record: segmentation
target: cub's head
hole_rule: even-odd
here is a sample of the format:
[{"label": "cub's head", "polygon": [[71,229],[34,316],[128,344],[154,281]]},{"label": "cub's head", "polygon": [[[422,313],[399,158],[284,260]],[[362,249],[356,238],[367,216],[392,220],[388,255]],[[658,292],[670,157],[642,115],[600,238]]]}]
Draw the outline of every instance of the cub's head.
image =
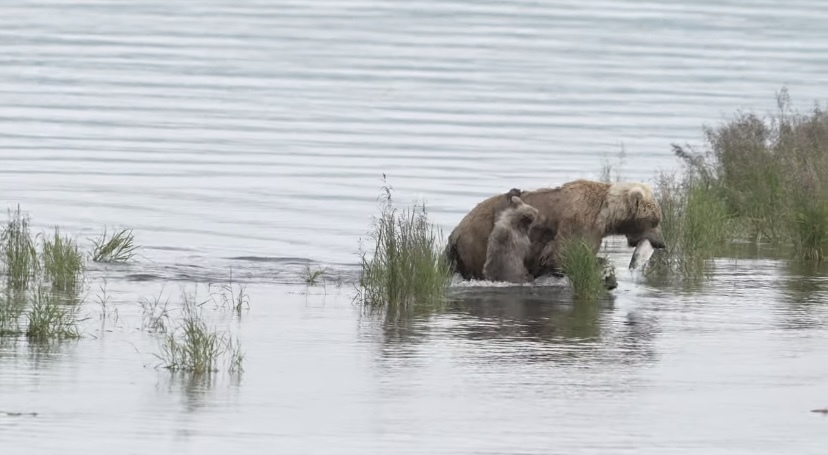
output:
[{"label": "cub's head", "polygon": [[517,196],[512,196],[510,202],[508,213],[509,220],[511,225],[522,230],[528,231],[530,226],[536,221],[539,216],[539,212],[536,208],[525,203]]}]

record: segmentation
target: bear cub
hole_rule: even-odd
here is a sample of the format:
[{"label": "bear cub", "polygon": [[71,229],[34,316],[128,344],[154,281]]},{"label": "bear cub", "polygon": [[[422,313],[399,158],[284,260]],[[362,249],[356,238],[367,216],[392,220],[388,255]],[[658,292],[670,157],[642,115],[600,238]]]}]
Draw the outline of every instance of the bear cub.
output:
[{"label": "bear cub", "polygon": [[524,262],[531,251],[530,228],[539,216],[539,212],[536,208],[524,203],[519,197],[512,195],[509,206],[498,214],[492,231],[488,239],[487,254],[483,272],[485,278],[490,281],[512,282],[521,284],[530,281],[530,275]]}]

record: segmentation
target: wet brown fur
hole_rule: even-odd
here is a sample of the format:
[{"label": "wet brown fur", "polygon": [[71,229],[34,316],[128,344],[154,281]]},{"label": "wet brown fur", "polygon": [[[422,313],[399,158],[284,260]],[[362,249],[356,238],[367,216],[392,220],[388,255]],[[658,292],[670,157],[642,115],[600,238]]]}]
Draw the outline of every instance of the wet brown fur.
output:
[{"label": "wet brown fur", "polygon": [[513,196],[508,207],[500,212],[497,217],[488,241],[486,261],[484,265],[483,274],[487,280],[517,283],[524,283],[532,280],[525,263],[531,250],[530,227],[538,217],[538,210],[531,206],[526,204],[517,196]]},{"label": "wet brown fur", "polygon": [[[530,273],[535,277],[551,273],[560,274],[559,244],[564,237],[579,236],[589,242],[597,255],[603,238],[609,235],[626,235],[629,246],[635,246],[641,239],[648,238],[655,248],[664,248],[664,242],[660,227],[661,211],[649,186],[639,183],[607,183],[585,180],[576,180],[557,187],[520,192],[520,198],[526,203],[538,209],[540,215],[530,234],[533,240],[532,251],[527,259]],[[449,236],[447,248],[448,258],[456,271],[465,279],[482,279],[489,238],[497,216],[508,204],[508,196],[501,194],[482,201],[465,216]]]}]

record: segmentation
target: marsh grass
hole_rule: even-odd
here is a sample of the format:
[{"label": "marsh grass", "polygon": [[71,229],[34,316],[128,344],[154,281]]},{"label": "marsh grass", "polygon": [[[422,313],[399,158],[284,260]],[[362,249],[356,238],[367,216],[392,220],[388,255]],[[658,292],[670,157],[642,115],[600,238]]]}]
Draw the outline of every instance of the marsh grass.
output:
[{"label": "marsh grass", "polygon": [[27,314],[28,323],[26,330],[26,335],[29,340],[36,341],[43,341],[69,339],[76,339],[81,337],[78,322],[78,317],[80,305],[73,301],[62,301],[61,296],[42,287],[38,286],[30,295],[30,308]]},{"label": "marsh grass", "polygon": [[131,229],[122,229],[114,233],[111,237],[107,237],[106,227],[101,236],[93,240],[94,246],[91,259],[95,262],[126,262],[130,260],[134,257],[137,247],[134,242],[134,236]]},{"label": "marsh grass", "polygon": [[823,198],[799,200],[791,227],[792,239],[796,255],[804,261],[819,263],[826,261],[828,252],[828,200]]},{"label": "marsh grass", "polygon": [[317,285],[324,276],[327,271],[327,267],[323,268],[314,268],[308,263],[305,267],[303,275],[303,279],[308,286],[313,286]]},{"label": "marsh grass", "polygon": [[706,276],[714,257],[725,249],[731,241],[742,240],[787,248],[793,261],[820,263],[828,259],[828,137],[828,115],[818,106],[803,114],[793,110],[787,90],[783,89],[777,96],[777,110],[763,117],[752,113],[741,112],[717,127],[704,127],[705,149],[700,152],[688,146],[673,145],[673,150],[686,169],[681,178],[660,176],[656,189],[664,216],[662,225],[668,249],[656,253],[651,261],[651,272],[678,274],[686,279]]},{"label": "marsh grass", "polygon": [[0,238],[8,287],[14,290],[25,290],[36,276],[40,268],[34,241],[29,231],[29,218],[21,214],[19,205],[14,213],[9,210],[9,219]]},{"label": "marsh grass", "polygon": [[151,298],[143,297],[137,301],[142,310],[142,329],[152,333],[167,333],[172,323],[169,308],[169,298],[163,298],[163,288],[159,294]]},{"label": "marsh grass", "polygon": [[572,286],[574,298],[580,301],[595,301],[606,293],[603,275],[603,263],[587,242],[578,237],[562,238],[560,254],[562,270]]},{"label": "marsh grass", "polygon": [[451,279],[451,271],[441,252],[441,232],[429,221],[425,205],[399,210],[392,205],[390,187],[384,186],[385,198],[379,218],[375,219],[371,236],[374,242],[370,257],[366,251],[361,252],[360,298],[370,310],[386,310],[388,315],[393,318],[427,309],[438,309],[445,303],[445,291]]},{"label": "marsh grass", "polygon": [[736,230],[736,225],[724,202],[704,180],[692,175],[678,176],[661,174],[655,187],[655,191],[662,213],[661,229],[667,246],[664,251],[655,251],[645,269],[648,276],[664,279],[678,278],[682,280],[694,281],[707,277],[711,271],[714,257],[723,249]]},{"label": "marsh grass", "polygon": [[721,251],[736,231],[736,227],[723,199],[716,194],[716,189],[703,179],[692,174],[686,174],[680,178],[662,174],[657,181],[655,192],[663,214],[661,226],[667,247],[664,251],[655,252],[649,264],[648,272],[663,278],[669,275],[676,275],[683,279],[698,279],[706,277],[711,269],[712,261],[716,254]]},{"label": "marsh grass", "polygon": [[59,228],[55,227],[54,235],[50,238],[44,237],[41,254],[43,271],[46,279],[48,279],[55,290],[72,292],[76,290],[82,281],[85,268],[84,259],[75,240],[67,236],[61,236]]},{"label": "marsh grass", "polygon": [[[240,316],[243,308],[249,309],[249,296],[246,291],[246,286],[240,283],[234,286],[231,270],[229,281],[227,283],[215,284],[211,283],[208,287],[211,297],[218,308],[228,308],[232,310]],[[218,287],[218,292],[212,291],[213,287]]]},{"label": "marsh grass", "polygon": [[26,307],[26,298],[22,293],[5,290],[0,297],[0,336],[15,336],[21,334],[20,320]]},{"label": "marsh grass", "polygon": [[696,174],[707,176],[729,212],[746,227],[745,236],[755,241],[793,245],[794,257],[803,260],[824,261],[828,234],[825,200],[828,195],[828,116],[818,105],[805,114],[793,111],[787,90],[783,89],[777,96],[777,111],[762,118],[752,113],[739,113],[728,122],[715,128],[705,128],[707,149],[703,154],[675,146],[676,153]]},{"label": "marsh grass", "polygon": [[201,308],[204,303],[197,303],[195,296],[182,292],[182,299],[181,316],[174,330],[163,335],[160,347],[160,353],[155,355],[161,362],[162,367],[172,371],[179,371],[197,374],[207,374],[217,371],[221,360],[225,359],[228,371],[237,372],[242,370],[244,356],[240,343],[227,333],[220,332],[208,326],[203,316]]}]

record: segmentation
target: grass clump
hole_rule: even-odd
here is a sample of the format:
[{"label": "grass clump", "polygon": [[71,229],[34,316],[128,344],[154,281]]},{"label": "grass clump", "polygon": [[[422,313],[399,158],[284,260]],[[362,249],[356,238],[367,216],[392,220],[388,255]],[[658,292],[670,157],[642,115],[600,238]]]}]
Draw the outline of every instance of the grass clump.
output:
[{"label": "grass clump", "polygon": [[793,111],[788,93],[783,89],[777,96],[777,110],[764,117],[751,113],[739,113],[722,125],[704,128],[705,150],[698,152],[689,147],[673,145],[675,154],[687,168],[681,179],[661,177],[657,187],[664,217],[663,226],[668,251],[655,254],[653,263],[659,268],[684,275],[699,276],[714,255],[730,241],[741,240],[789,247],[795,261],[821,263],[828,259],[828,139],[828,115],[818,105],[805,114]]},{"label": "grass clump", "polygon": [[594,252],[591,246],[585,241],[578,237],[562,238],[560,255],[562,271],[570,282],[576,300],[593,301],[602,296],[606,291],[603,275],[603,264],[601,260]]},{"label": "grass clump", "polygon": [[161,300],[163,291],[153,298],[142,297],[138,302],[142,310],[142,329],[151,332],[164,333],[168,333],[168,328],[171,324],[171,320],[170,313],[168,308],[169,304],[169,298]]},{"label": "grass clump", "polygon": [[93,262],[128,262],[135,254],[137,247],[134,243],[134,236],[131,229],[122,229],[114,233],[111,237],[107,237],[106,228],[98,239],[93,240],[94,244],[92,255]]},{"label": "grass clump", "polygon": [[659,275],[675,274],[684,278],[697,279],[705,275],[711,260],[730,239],[735,228],[732,215],[728,211],[725,202],[717,193],[712,183],[692,173],[681,177],[661,175],[655,187],[656,196],[662,210],[661,228],[667,245],[664,252],[656,252],[650,262],[648,272],[655,272]]},{"label": "grass clump", "polygon": [[183,305],[181,309],[182,315],[177,327],[173,331],[164,334],[161,342],[160,353],[155,355],[161,360],[163,367],[172,371],[182,371],[197,374],[207,374],[218,370],[221,359],[228,355],[228,368],[230,372],[241,371],[244,355],[241,350],[241,345],[228,334],[219,332],[209,327],[203,317],[201,310],[201,305],[196,302],[194,296],[183,294]]},{"label": "grass clump", "polygon": [[[249,296],[246,292],[246,286],[243,284],[234,285],[231,271],[229,282],[218,284],[219,293],[210,292],[217,307],[232,309],[236,314],[240,316],[243,308],[246,307],[249,309]],[[208,288],[212,288],[215,284],[210,284]]]},{"label": "grass clump", "polygon": [[62,302],[58,295],[40,287],[31,294],[31,307],[27,315],[28,321],[26,332],[27,338],[34,341],[45,341],[55,339],[76,339],[80,337],[77,317],[80,306],[73,302]]},{"label": "grass clump", "polygon": [[82,280],[85,264],[77,244],[74,240],[67,236],[61,236],[57,226],[53,236],[44,240],[42,247],[43,270],[46,278],[50,281],[54,289],[61,291],[75,291]]},{"label": "grass clump", "polygon": [[385,198],[379,218],[375,219],[371,236],[375,243],[370,257],[364,250],[361,255],[362,272],[360,277],[361,295],[363,303],[373,309],[386,309],[392,317],[418,309],[433,308],[444,304],[445,291],[451,279],[451,269],[443,257],[440,242],[441,232],[429,221],[425,205],[417,206],[400,211],[392,205],[390,187],[384,186]]},{"label": "grass clump", "polygon": [[306,264],[305,269],[303,276],[303,279],[307,285],[312,286],[317,285],[327,271],[327,267],[323,268],[312,268],[310,264]]},{"label": "grass clump", "polygon": [[19,293],[12,293],[7,290],[0,297],[0,336],[18,335],[21,333],[20,324],[21,318],[26,306],[26,301],[24,296]]},{"label": "grass clump", "polygon": [[22,215],[19,206],[15,212],[9,212],[9,219],[0,238],[0,244],[2,244],[2,254],[4,262],[4,266],[8,287],[14,290],[25,290],[36,276],[39,270],[39,265],[35,243],[29,231],[29,218]]}]

